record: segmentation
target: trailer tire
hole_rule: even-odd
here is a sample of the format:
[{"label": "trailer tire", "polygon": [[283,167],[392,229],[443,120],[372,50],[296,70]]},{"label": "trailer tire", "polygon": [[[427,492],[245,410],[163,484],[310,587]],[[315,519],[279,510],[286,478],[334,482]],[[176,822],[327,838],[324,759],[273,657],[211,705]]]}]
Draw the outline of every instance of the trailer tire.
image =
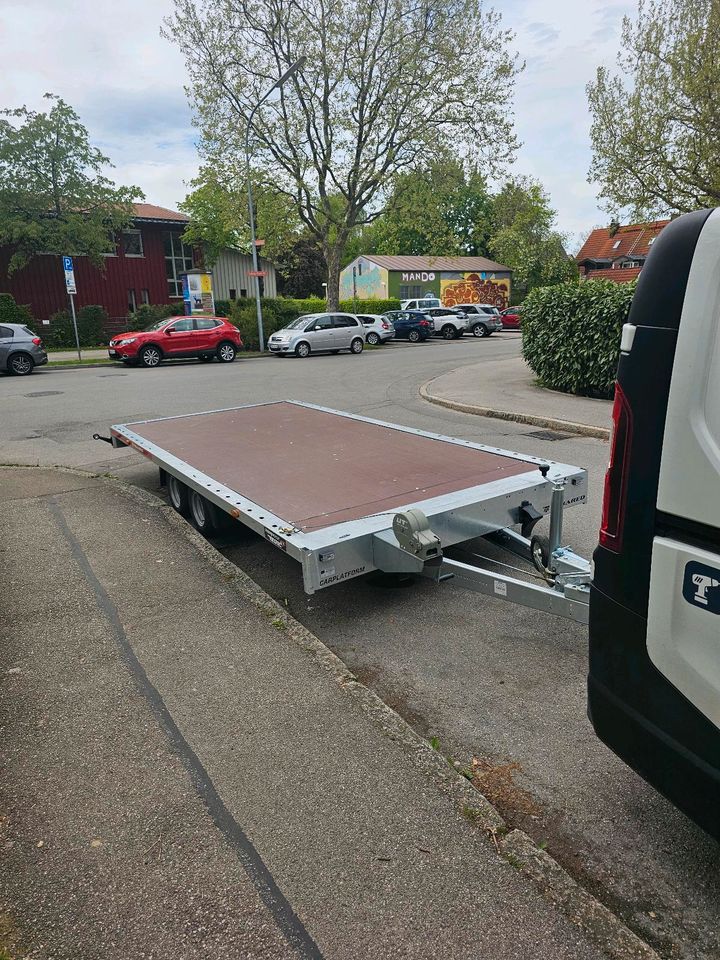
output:
[{"label": "trailer tire", "polygon": [[364,348],[364,341],[359,337],[352,340],[350,348],[350,352],[353,354],[358,355],[362,353]]},{"label": "trailer tire", "polygon": [[311,351],[310,345],[307,342],[303,341],[298,343],[294,351],[296,356],[300,358],[306,358],[310,355]]},{"label": "trailer tire", "polygon": [[545,576],[548,572],[550,561],[550,542],[547,536],[540,535],[536,535],[531,538],[531,546],[530,546],[532,561],[538,571]]},{"label": "trailer tire", "polygon": [[204,496],[196,491],[191,490],[189,496],[189,508],[190,518],[193,524],[198,531],[205,536],[210,536],[217,531],[219,526],[218,519],[217,510],[214,505],[207,500]]},{"label": "trailer tire", "polygon": [[171,474],[166,474],[166,482],[168,498],[172,507],[179,513],[185,516],[188,516],[189,494],[188,488],[179,480]]}]

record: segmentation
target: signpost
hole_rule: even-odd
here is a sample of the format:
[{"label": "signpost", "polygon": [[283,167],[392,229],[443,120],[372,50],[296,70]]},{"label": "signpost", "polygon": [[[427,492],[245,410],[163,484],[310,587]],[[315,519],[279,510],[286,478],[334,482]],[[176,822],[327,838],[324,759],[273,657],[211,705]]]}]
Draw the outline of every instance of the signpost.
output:
[{"label": "signpost", "polygon": [[74,296],[77,292],[76,288],[72,258],[68,256],[63,256],[63,266],[65,278],[66,290],[69,295],[73,325],[78,355],[79,360],[82,360],[81,354],[74,301]]}]

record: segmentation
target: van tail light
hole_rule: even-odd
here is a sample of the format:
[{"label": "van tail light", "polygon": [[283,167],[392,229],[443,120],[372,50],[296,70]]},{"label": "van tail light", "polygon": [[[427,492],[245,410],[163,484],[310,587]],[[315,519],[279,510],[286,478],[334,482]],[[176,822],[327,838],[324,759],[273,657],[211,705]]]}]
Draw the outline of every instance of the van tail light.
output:
[{"label": "van tail light", "polygon": [[41,346],[42,342],[41,338],[37,337],[33,337],[35,338],[32,338],[32,343],[37,346]]},{"label": "van tail light", "polygon": [[601,526],[599,538],[600,545],[617,553],[621,552],[626,507],[628,480],[627,476],[629,453],[632,437],[632,412],[627,399],[620,385],[616,384],[612,416],[613,424],[610,459],[605,478]]}]

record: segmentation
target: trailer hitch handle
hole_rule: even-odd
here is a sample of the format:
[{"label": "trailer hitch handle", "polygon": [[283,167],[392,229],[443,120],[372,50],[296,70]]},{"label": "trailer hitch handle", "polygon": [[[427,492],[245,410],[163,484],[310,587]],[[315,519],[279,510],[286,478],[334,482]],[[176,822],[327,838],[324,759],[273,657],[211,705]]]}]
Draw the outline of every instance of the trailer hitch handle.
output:
[{"label": "trailer hitch handle", "polygon": [[113,446],[113,441],[111,437],[106,437],[101,435],[97,433],[92,434],[92,439],[102,441],[107,443]]}]

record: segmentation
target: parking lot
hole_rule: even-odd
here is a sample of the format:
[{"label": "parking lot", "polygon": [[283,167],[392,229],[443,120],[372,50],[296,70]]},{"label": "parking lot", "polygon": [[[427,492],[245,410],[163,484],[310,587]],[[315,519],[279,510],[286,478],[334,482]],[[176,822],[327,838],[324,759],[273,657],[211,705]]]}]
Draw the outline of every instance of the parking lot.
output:
[{"label": "parking lot", "polygon": [[[416,583],[393,589],[360,579],[305,597],[297,565],[260,538],[250,535],[217,542],[218,547],[343,659],[358,676],[453,761],[476,774],[476,781],[512,826],[521,826],[664,957],[707,958],[718,955],[719,847],[597,742],[585,715],[586,629],[445,584]],[[420,384],[456,367],[482,361],[492,382],[493,362],[519,355],[520,335],[506,332],[484,340],[434,341],[419,346],[395,344],[357,356],[317,356],[304,361],[247,360],[230,365],[181,363],[150,371],[126,369],[42,370],[30,378],[1,378],[0,387],[4,414],[0,427],[0,459],[6,463],[64,464],[112,473],[156,492],[157,472],[133,451],[113,451],[91,439],[93,432],[107,433],[108,424],[286,398],[305,401],[587,467],[590,477],[588,506],[567,512],[564,538],[585,557],[594,546],[608,444],[590,438],[540,439],[536,427],[470,416],[430,405],[419,397]]]}]

